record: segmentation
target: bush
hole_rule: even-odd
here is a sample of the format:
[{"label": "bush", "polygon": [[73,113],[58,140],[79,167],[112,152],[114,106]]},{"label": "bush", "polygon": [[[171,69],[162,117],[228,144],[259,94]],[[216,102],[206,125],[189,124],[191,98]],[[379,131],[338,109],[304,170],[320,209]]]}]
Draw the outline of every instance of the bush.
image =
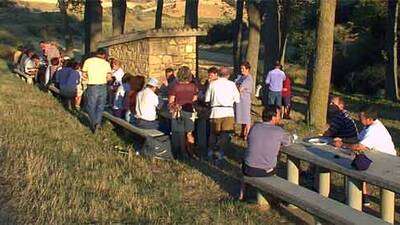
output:
[{"label": "bush", "polygon": [[377,65],[367,66],[362,70],[350,73],[345,76],[343,80],[346,85],[343,87],[345,91],[350,92],[357,92],[368,95],[377,95],[381,89],[385,89],[385,67],[382,63]]},{"label": "bush", "polygon": [[[219,42],[232,42],[233,34],[233,27],[234,21],[233,19],[230,23],[224,24],[216,24],[214,25],[209,29],[206,37],[201,37],[200,40],[201,43],[213,45]],[[243,22],[242,33],[242,38],[245,39],[247,32],[248,29],[246,24],[244,23]]]}]

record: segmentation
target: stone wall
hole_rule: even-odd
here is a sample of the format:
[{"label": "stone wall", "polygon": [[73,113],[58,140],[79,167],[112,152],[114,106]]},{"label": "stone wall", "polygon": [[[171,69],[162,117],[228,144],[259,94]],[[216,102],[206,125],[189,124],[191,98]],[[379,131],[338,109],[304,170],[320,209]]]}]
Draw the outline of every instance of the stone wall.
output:
[{"label": "stone wall", "polygon": [[122,66],[125,72],[129,72],[133,75],[147,75],[149,72],[149,63],[145,63],[149,61],[149,39],[142,39],[142,40],[114,45],[108,47],[108,52],[110,57],[115,58],[121,61]]},{"label": "stone wall", "polygon": [[207,33],[203,30],[191,29],[160,29],[122,35],[104,41],[100,43],[100,47],[107,47],[111,58],[112,57],[121,60],[124,70],[134,75],[141,75],[159,78],[164,75],[165,68],[171,67],[175,70],[184,65],[187,66],[196,74],[197,61],[196,60],[197,55],[196,48],[196,37]]}]

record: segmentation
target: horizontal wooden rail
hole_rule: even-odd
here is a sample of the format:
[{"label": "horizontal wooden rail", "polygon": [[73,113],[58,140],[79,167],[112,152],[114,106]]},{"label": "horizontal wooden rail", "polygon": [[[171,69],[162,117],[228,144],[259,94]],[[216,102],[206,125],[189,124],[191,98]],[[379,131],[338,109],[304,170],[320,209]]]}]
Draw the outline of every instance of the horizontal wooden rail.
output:
[{"label": "horizontal wooden rail", "polygon": [[245,182],[274,197],[294,205],[317,217],[333,224],[350,225],[383,225],[388,223],[378,218],[351,208],[348,206],[332,199],[327,198],[317,193],[287,181],[286,180],[276,176],[270,177],[244,177]]}]

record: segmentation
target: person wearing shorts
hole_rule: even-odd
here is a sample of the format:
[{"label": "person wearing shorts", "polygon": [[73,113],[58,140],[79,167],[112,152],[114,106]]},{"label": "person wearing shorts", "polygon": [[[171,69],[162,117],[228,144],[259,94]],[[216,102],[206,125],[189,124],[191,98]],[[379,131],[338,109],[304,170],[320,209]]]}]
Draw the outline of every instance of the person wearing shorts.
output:
[{"label": "person wearing shorts", "polygon": [[281,106],[282,104],[282,96],[283,82],[286,78],[286,77],[285,73],[281,70],[281,66],[279,62],[279,61],[275,63],[275,69],[269,71],[266,78],[265,83],[268,87],[269,92],[268,93],[268,105],[272,105]]},{"label": "person wearing shorts", "polygon": [[209,152],[210,158],[213,154],[218,161],[222,159],[224,152],[224,148],[229,141],[229,137],[234,130],[234,104],[240,102],[240,94],[237,88],[235,83],[229,80],[228,79],[231,74],[230,68],[222,67],[219,72],[218,79],[210,83],[209,87],[206,92],[205,97],[205,102],[209,102],[211,109],[210,120],[211,118],[211,129],[214,136],[215,136],[214,141],[211,145],[212,152]]}]

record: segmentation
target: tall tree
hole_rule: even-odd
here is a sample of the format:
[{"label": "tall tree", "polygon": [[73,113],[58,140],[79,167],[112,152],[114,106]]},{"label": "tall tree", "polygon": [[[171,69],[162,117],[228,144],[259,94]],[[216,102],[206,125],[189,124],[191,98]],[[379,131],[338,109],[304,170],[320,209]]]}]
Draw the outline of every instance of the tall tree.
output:
[{"label": "tall tree", "polygon": [[253,78],[255,84],[257,80],[258,62],[259,54],[260,40],[261,24],[262,16],[260,4],[254,0],[248,0],[247,5],[249,25],[249,31],[248,44],[246,56],[246,60],[250,63],[251,67],[251,74]]},{"label": "tall tree", "polygon": [[70,23],[68,13],[68,4],[69,4],[68,0],[58,0],[58,6],[63,19],[63,30],[64,34],[65,46],[66,50],[69,51],[72,49],[73,45],[73,37],[72,32],[70,27]]},{"label": "tall tree", "polygon": [[274,67],[275,62],[278,61],[284,66],[286,48],[288,36],[288,30],[289,24],[291,17],[291,5],[293,0],[271,0],[269,1],[263,1],[263,5],[265,9],[265,18],[263,26],[263,38],[265,54],[265,60],[264,69],[266,72]]},{"label": "tall tree", "polygon": [[198,26],[198,8],[199,0],[186,0],[185,3],[185,20],[184,24],[186,27],[197,28]]},{"label": "tall tree", "polygon": [[310,124],[315,126],[317,129],[322,130],[326,124],[327,106],[330,87],[332,64],[333,45],[334,35],[335,12],[336,6],[336,0],[328,0],[330,1],[321,0],[319,3],[319,14],[317,34],[317,40],[315,70],[310,97],[308,118]]},{"label": "tall tree", "polygon": [[125,22],[125,18],[127,5],[126,0],[112,0],[112,20],[113,36],[119,35],[124,33]]},{"label": "tall tree", "polygon": [[162,27],[162,20],[163,6],[163,2],[165,1],[161,0],[157,0],[156,18],[155,21],[155,28],[158,29]]},{"label": "tall tree", "polygon": [[234,75],[236,75],[240,73],[240,65],[242,58],[242,47],[241,42],[242,44],[242,38],[243,18],[243,14],[244,0],[238,0],[236,3],[236,15],[235,20],[233,26],[233,53],[234,71]]},{"label": "tall tree", "polygon": [[103,11],[101,3],[101,0],[89,0],[91,1],[86,0],[85,3],[84,21],[85,25],[85,54],[88,55],[92,52],[96,51],[97,47],[98,44],[101,39],[102,35],[102,23]]},{"label": "tall tree", "polygon": [[395,101],[399,100],[398,86],[397,71],[398,62],[397,55],[397,39],[398,17],[398,9],[399,7],[398,0],[388,0],[388,14],[387,37],[387,46],[388,60],[386,68],[386,97],[391,100]]}]

